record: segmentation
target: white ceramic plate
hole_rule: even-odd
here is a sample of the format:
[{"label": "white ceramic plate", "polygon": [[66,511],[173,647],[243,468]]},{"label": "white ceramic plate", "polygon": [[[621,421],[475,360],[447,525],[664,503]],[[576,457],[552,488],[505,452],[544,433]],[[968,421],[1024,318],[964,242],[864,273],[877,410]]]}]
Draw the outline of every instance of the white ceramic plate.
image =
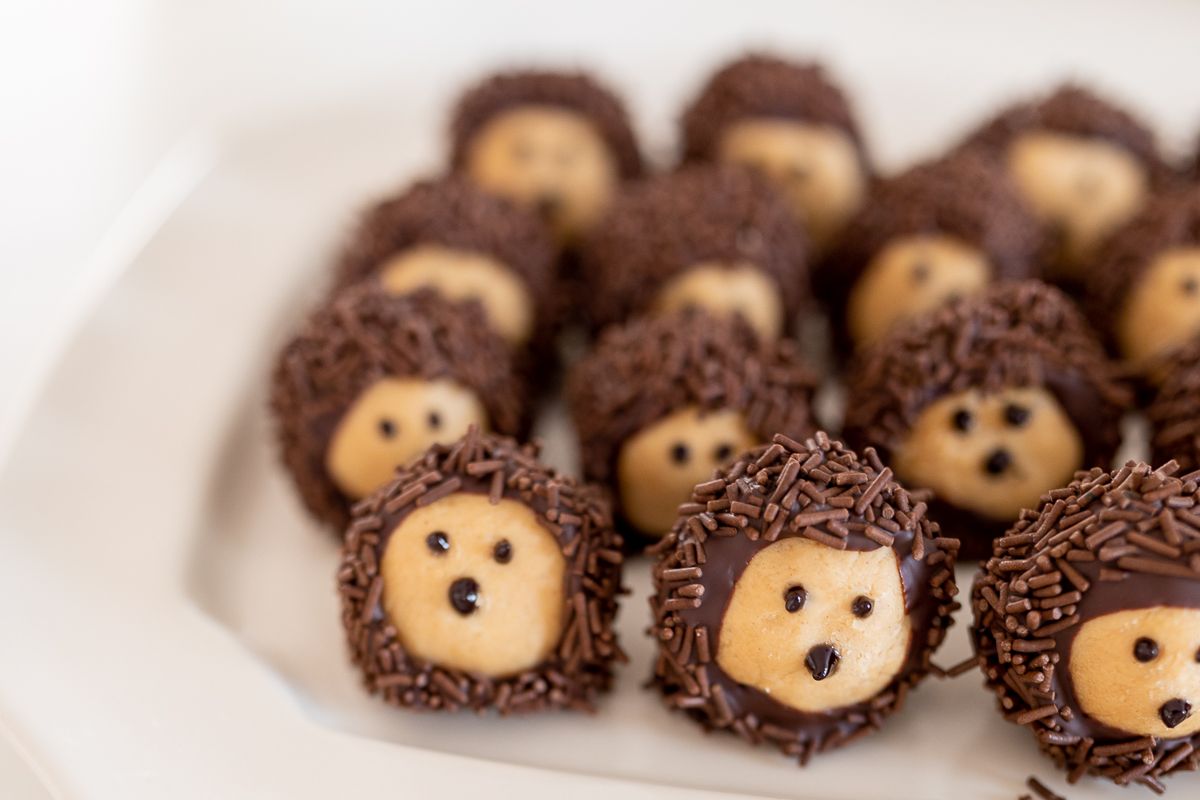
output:
[{"label": "white ceramic plate", "polygon": [[[974,673],[954,681],[928,680],[881,733],[799,768],[770,749],[750,749],[731,736],[704,735],[642,687],[650,670],[646,562],[631,563],[619,631],[631,659],[595,717],[560,714],[524,719],[418,716],[401,713],[363,694],[345,656],[334,591],[335,546],[303,514],[275,460],[264,411],[265,379],[271,356],[301,312],[322,291],[328,254],[352,213],[365,199],[438,163],[441,106],[379,102],[375,99],[307,115],[184,153],[212,155],[211,169],[177,168],[178,207],[166,192],[156,210],[163,216],[81,322],[17,438],[0,479],[0,717],[58,796],[352,798],[358,790],[418,797],[511,794],[544,797],[695,797],[706,791],[799,798],[1012,798],[1030,773],[1066,790],[1025,731],[1002,722]],[[960,96],[965,78],[932,70],[927,52],[914,67],[880,57],[854,79],[871,85],[863,116],[878,123],[907,91],[910,105],[961,117],[984,101]],[[699,76],[710,58],[691,54],[634,91],[635,108],[677,108],[684,74]],[[871,129],[897,155],[936,149],[927,124]],[[562,411],[553,409],[541,422],[550,460],[570,470],[574,457]],[[968,58],[962,70],[998,96],[1005,85],[995,46],[975,72]],[[968,654],[962,618],[937,660],[950,665]],[[1072,798],[1129,796],[1114,787],[1091,783],[1069,790]],[[1200,775],[1170,780],[1181,797],[1200,791]],[[655,63],[649,49],[623,68],[635,76]],[[660,113],[650,141],[667,143],[668,115]]]}]

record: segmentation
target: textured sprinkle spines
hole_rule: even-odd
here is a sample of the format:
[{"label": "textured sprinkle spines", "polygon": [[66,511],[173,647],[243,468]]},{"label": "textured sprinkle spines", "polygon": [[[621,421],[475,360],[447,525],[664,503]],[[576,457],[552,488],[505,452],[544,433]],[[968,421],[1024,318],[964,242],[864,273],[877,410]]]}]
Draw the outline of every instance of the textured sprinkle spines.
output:
[{"label": "textured sprinkle spines", "polygon": [[583,273],[587,284],[586,304],[591,323],[596,329],[648,311],[667,281],[702,263],[752,264],[769,277],[781,298],[786,320],[792,318],[809,295],[805,234],[782,198],[765,181],[744,168],[726,165],[693,165],[672,173],[653,177],[626,187],[585,243],[582,254]]},{"label": "textured sprinkle spines", "polygon": [[488,77],[465,92],[454,111],[451,127],[452,150],[451,163],[457,169],[465,163],[469,146],[474,136],[497,115],[522,106],[543,105],[555,106],[579,113],[593,124],[614,155],[622,179],[638,178],[644,167],[629,117],[619,97],[585,73],[573,73],[527,70],[499,73]]},{"label": "textured sprinkle spines", "polygon": [[777,431],[796,436],[808,435],[814,425],[809,403],[816,382],[793,341],[762,342],[741,319],[717,319],[698,310],[644,318],[605,331],[590,354],[579,362],[568,378],[567,396],[580,441],[583,471],[586,478],[607,484],[615,473],[617,454],[622,443],[646,426],[690,404],[705,410],[733,409],[745,414],[747,426],[765,440]]},{"label": "textured sprinkle spines", "polygon": [[[863,459],[820,431],[802,443],[781,435],[720,471],[713,480],[699,484],[672,531],[650,551],[659,558],[653,573],[657,595],[651,600],[654,622],[653,633],[660,645],[653,678],[669,708],[685,712],[707,728],[732,731],[751,744],[770,743],[803,764],[816,753],[843,746],[879,728],[886,717],[900,709],[909,690],[932,670],[931,656],[944,639],[956,602],[953,569],[959,542],[942,536],[925,514],[925,504],[913,500],[869,449]],[[705,602],[723,604],[732,585],[709,586],[710,580],[736,581],[741,571],[731,577],[723,566],[708,567],[718,550],[739,542],[753,552],[789,535],[804,537],[835,548],[871,549],[881,546],[895,547],[899,556],[915,562],[904,591],[909,615],[914,617],[914,638],[905,664],[892,684],[866,702],[815,714],[797,712],[729,679],[715,663],[720,627],[720,612],[701,618]]]},{"label": "textured sprinkle spines", "polygon": [[[393,482],[359,504],[345,539],[338,579],[345,628],[353,662],[362,670],[365,688],[393,705],[421,711],[496,710],[501,714],[535,712],[558,708],[591,711],[596,698],[611,686],[612,662],[625,660],[612,626],[621,589],[622,540],[613,529],[607,506],[592,489],[541,465],[536,445],[520,445],[512,439],[482,434],[475,428],[455,444],[436,446],[399,472]],[[534,509],[546,530],[557,539],[567,562],[563,635],[553,654],[537,668],[499,679],[449,668],[407,655],[381,605],[383,582],[379,571],[388,536],[413,509],[459,490],[488,495],[494,504],[502,498],[514,499]]]},{"label": "textured sprinkle spines", "polygon": [[922,410],[939,396],[974,388],[987,394],[1008,387],[1055,385],[1073,381],[1086,389],[1086,403],[1070,403],[1064,392],[1056,392],[1072,419],[1082,414],[1092,424],[1078,426],[1085,442],[1085,463],[1107,463],[1119,444],[1119,419],[1131,403],[1129,390],[1080,312],[1062,292],[1035,280],[998,284],[977,297],[960,299],[894,332],[877,345],[859,355],[849,377],[846,434],[851,444],[876,446],[885,462],[906,436]]},{"label": "textured sprinkle spines", "polygon": [[747,118],[760,117],[788,119],[833,127],[845,133],[855,144],[865,173],[872,171],[849,101],[819,65],[789,62],[766,54],[750,54],[728,64],[713,74],[698,96],[683,114],[681,121],[683,140],[683,157],[685,161],[710,160],[714,158],[722,135],[729,125]]},{"label": "textured sprinkle spines", "polygon": [[364,284],[342,291],[310,315],[299,332],[280,353],[273,373],[270,403],[282,457],[309,511],[340,535],[349,519],[349,503],[325,472],[325,452],[338,419],[365,388],[382,377],[450,378],[473,391],[487,411],[492,428],[502,433],[517,434],[526,426],[525,387],[514,372],[511,352],[502,339],[488,329],[483,311],[477,303],[453,304],[429,289],[395,298],[373,284]]},{"label": "textured sprinkle spines", "polygon": [[1010,721],[1030,726],[1043,749],[1074,781],[1086,773],[1107,777],[1120,784],[1139,783],[1161,793],[1161,778],[1173,772],[1200,768],[1200,734],[1178,739],[1148,737],[1100,738],[1076,727],[1082,716],[1064,701],[1060,672],[1067,669],[1060,639],[1083,621],[1079,608],[1089,591],[1115,591],[1110,584],[1146,576],[1153,580],[1200,580],[1200,471],[1181,474],[1173,461],[1155,470],[1145,463],[1129,462],[1118,470],[1081,472],[1070,486],[1046,494],[1039,509],[1025,512],[1005,537],[996,541],[994,555],[984,565],[972,592],[975,646],[988,686],[995,692],[1000,709]]},{"label": "textured sprinkle spines", "polygon": [[1183,470],[1200,469],[1200,338],[1170,354],[1163,362],[1163,372],[1166,376],[1146,412],[1152,431],[1151,441],[1153,456],[1156,463],[1173,459],[1179,462]]}]

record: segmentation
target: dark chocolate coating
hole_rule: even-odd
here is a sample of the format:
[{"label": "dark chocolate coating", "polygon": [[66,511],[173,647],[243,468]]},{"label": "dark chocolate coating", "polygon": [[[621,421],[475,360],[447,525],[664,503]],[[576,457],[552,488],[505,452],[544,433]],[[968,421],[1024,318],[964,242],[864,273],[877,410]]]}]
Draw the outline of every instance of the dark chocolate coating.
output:
[{"label": "dark chocolate coating", "polygon": [[523,106],[554,106],[578,113],[590,121],[610,148],[622,179],[639,177],[643,170],[642,160],[627,111],[615,93],[584,73],[526,70],[500,73],[489,76],[466,91],[457,104],[451,123],[451,164],[456,169],[461,168],[466,159],[468,148],[474,135],[498,114]]},{"label": "dark chocolate coating", "polygon": [[587,238],[581,252],[582,272],[586,287],[585,302],[591,324],[597,330],[608,324],[621,322],[649,310],[666,281],[703,262],[747,263],[763,271],[775,286],[782,301],[786,325],[809,295],[805,235],[788,206],[766,182],[742,167],[727,165],[697,165],[632,184],[622,190],[607,214]]},{"label": "dark chocolate coating", "polygon": [[1200,337],[1169,355],[1163,363],[1164,380],[1146,410],[1146,415],[1152,430],[1151,442],[1154,463],[1160,463],[1174,459],[1185,471],[1200,468]]},{"label": "dark chocolate coating", "polygon": [[[885,718],[898,709],[907,693],[931,670],[930,659],[950,626],[956,590],[953,571],[958,542],[943,535],[925,513],[925,503],[915,502],[868,450],[864,460],[820,432],[802,443],[777,435],[772,444],[752,451],[696,489],[671,533],[651,550],[660,557],[654,571],[656,595],[651,604],[659,650],[654,679],[670,708],[682,710],[708,728],[732,731],[753,744],[769,741],[804,763],[813,754],[840,746],[880,728]],[[895,548],[913,634],[906,659],[892,682],[869,701],[814,714],[787,707],[759,690],[740,684],[725,674],[716,661],[724,615],[732,590],[752,558],[772,543],[789,537],[831,537],[822,543],[842,542],[837,549],[872,550],[886,545]],[[842,515],[843,519],[803,523],[798,515],[831,512]],[[890,546],[867,534],[869,526],[877,537],[880,525],[890,531]]]},{"label": "dark chocolate coating", "polygon": [[[691,404],[705,410],[733,409],[743,413],[747,427],[765,442],[776,433],[803,438],[815,428],[809,404],[816,381],[793,341],[762,342],[741,319],[717,319],[697,310],[645,318],[608,329],[568,376],[567,397],[580,444],[584,478],[607,485],[615,485],[618,454],[623,443],[645,427]],[[623,523],[617,498],[617,517]]]},{"label": "dark chocolate coating", "polygon": [[[611,687],[613,661],[625,660],[612,626],[621,590],[622,540],[613,528],[608,507],[595,490],[548,468],[539,461],[537,445],[518,445],[513,439],[480,433],[473,427],[461,440],[449,445],[437,445],[398,472],[394,480],[358,505],[344,541],[338,577],[343,620],[352,659],[361,672],[365,688],[394,706],[421,711],[496,710],[502,714],[535,712],[559,708],[591,711],[596,697]],[[511,676],[495,678],[446,667],[408,654],[382,606],[382,578],[379,572],[388,539],[410,512],[423,505],[461,491],[518,501],[535,510],[540,523],[561,547],[566,562],[563,634],[552,655],[536,667]],[[474,610],[463,586],[460,613]]]},{"label": "dark chocolate coating", "polygon": [[681,120],[682,136],[682,156],[684,161],[709,161],[714,160],[721,136],[729,125],[747,118],[779,118],[833,127],[845,133],[855,145],[864,175],[870,176],[873,171],[850,103],[843,92],[818,64],[792,62],[767,54],[748,54],[722,67],[711,76],[697,97],[683,113]]},{"label": "dark chocolate coating", "polygon": [[[1084,445],[1084,467],[1109,466],[1120,442],[1120,419],[1131,403],[1129,391],[1076,306],[1061,292],[1037,281],[998,284],[979,296],[961,299],[898,330],[860,355],[849,371],[845,436],[856,447],[874,446],[886,464],[906,439],[922,410],[941,397],[970,389],[991,393],[1010,387],[1044,387],[1053,393],[1074,425]],[[961,509],[946,514],[947,505],[938,503],[930,511],[948,534],[963,540],[962,557],[979,558],[990,552],[990,541],[1005,525]]]},{"label": "dark chocolate coating", "polygon": [[1200,734],[1174,739],[1145,738],[1109,727],[1087,716],[1077,705],[1069,671],[1070,648],[1081,624],[1109,613],[1162,606],[1200,609],[1200,472],[1178,474],[1178,465],[1171,462],[1156,470],[1144,463],[1130,462],[1117,471],[1082,471],[1068,487],[1048,492],[1037,510],[1026,510],[1004,537],[996,541],[993,556],[983,563],[972,591],[975,649],[987,683],[1007,719],[1030,727],[1041,747],[1074,781],[1087,772],[1122,784],[1137,782],[1161,792],[1163,776],[1200,767]]},{"label": "dark chocolate coating", "polygon": [[1040,229],[1005,171],[995,159],[979,151],[966,151],[914,167],[897,176],[877,183],[864,206],[849,223],[839,245],[813,277],[819,295],[829,303],[836,330],[844,333],[845,304],[852,288],[867,266],[888,244],[903,237],[934,234],[948,235],[977,248],[987,259],[993,271],[992,280],[1019,280],[1036,276]]},{"label": "dark chocolate coating", "polygon": [[383,377],[449,378],[472,390],[484,406],[493,430],[520,435],[528,425],[524,386],[514,370],[512,354],[505,342],[488,327],[479,303],[452,304],[430,289],[395,298],[371,281],[342,291],[313,313],[279,354],[272,377],[270,404],[281,455],[307,509],[339,538],[349,519],[352,501],[341,493],[325,471],[326,450],[338,422],[364,389]]}]

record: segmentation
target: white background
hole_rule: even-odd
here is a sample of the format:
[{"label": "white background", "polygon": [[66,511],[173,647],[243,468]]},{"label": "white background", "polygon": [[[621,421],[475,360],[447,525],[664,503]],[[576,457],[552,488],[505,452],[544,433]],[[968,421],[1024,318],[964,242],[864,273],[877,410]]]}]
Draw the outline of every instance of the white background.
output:
[{"label": "white background", "polygon": [[[984,3],[966,2],[603,2],[452,3],[247,0],[95,0],[0,0],[0,443],[88,286],[88,275],[109,268],[124,234],[122,211],[176,143],[196,132],[252,127],[298,110],[349,104],[364,97],[392,98],[397,103],[442,109],[462,83],[491,65],[512,61],[593,65],[621,89],[666,80],[669,96],[684,97],[702,75],[638,74],[623,65],[623,52],[656,53],[664,64],[726,58],[749,44],[820,57],[831,63],[857,101],[870,144],[888,169],[935,152],[1002,99],[1072,75],[1086,79],[1140,110],[1160,133],[1169,153],[1180,156],[1199,130],[1200,4],[1190,0]],[[669,126],[678,108],[633,108],[653,153],[663,159],[670,151]],[[0,748],[0,796],[21,798],[33,792],[10,753]],[[904,96],[873,94],[869,75],[894,69],[922,76]],[[954,65],[982,60],[991,68],[968,73],[993,77],[963,83]],[[413,125],[442,125],[445,118],[424,116]],[[906,130],[902,145],[887,134],[895,125]]]}]

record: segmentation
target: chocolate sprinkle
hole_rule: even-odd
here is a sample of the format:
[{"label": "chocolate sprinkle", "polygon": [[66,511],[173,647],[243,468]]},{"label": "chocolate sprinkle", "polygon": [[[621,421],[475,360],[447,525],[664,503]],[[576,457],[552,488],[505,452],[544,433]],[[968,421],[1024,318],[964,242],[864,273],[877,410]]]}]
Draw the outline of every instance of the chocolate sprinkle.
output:
[{"label": "chocolate sprinkle", "polygon": [[[1044,386],[1056,396],[1084,442],[1084,466],[1108,466],[1120,443],[1120,418],[1131,402],[1129,392],[1095,336],[1073,303],[1059,291],[1037,281],[997,284],[978,297],[962,299],[902,327],[860,355],[849,373],[845,435],[852,446],[874,446],[885,463],[905,440],[921,412],[940,397],[972,389],[991,394],[1007,388]],[[963,556],[979,557],[989,552],[991,539],[1003,534],[1008,522],[997,522],[935,500],[931,511],[947,533],[963,539]]]},{"label": "chocolate sprinkle", "polygon": [[615,483],[617,459],[621,445],[636,433],[669,414],[693,405],[705,411],[732,409],[742,413],[748,428],[764,442],[777,431],[801,438],[813,430],[814,424],[809,404],[815,381],[793,341],[762,342],[741,319],[716,319],[698,310],[641,319],[606,331],[589,354],[576,365],[568,379],[567,394],[573,420],[580,439],[582,469],[586,479],[609,485]]},{"label": "chocolate sprinkle", "polygon": [[681,120],[683,157],[684,161],[713,160],[725,129],[731,124],[747,118],[768,118],[789,119],[836,128],[846,134],[856,146],[864,173],[870,175],[872,170],[853,112],[846,97],[819,65],[791,62],[765,54],[749,54],[724,66],[712,75],[698,96],[684,112]]},{"label": "chocolate sprinkle", "polygon": [[[922,514],[908,493],[890,478],[878,479],[881,473],[873,451],[861,458],[820,431],[802,443],[781,435],[718,472],[717,479],[697,486],[690,507],[699,510],[682,513],[672,531],[650,550],[658,559],[654,569],[656,593],[651,601],[654,623],[651,631],[660,645],[653,678],[669,708],[683,711],[708,729],[728,730],[752,744],[770,743],[804,764],[814,754],[843,746],[875,730],[900,707],[909,690],[934,668],[930,660],[950,625],[956,591],[953,570],[958,542],[941,535],[936,524]],[[816,532],[814,540],[859,550],[875,550],[881,545],[863,535],[867,526],[894,521],[894,547],[900,560],[906,608],[914,629],[909,653],[895,680],[868,701],[816,713],[800,712],[728,677],[712,658],[718,649],[721,623],[731,590],[754,555],[778,539]],[[759,517],[743,517],[723,535],[706,527],[703,508],[726,501],[750,504],[764,509]],[[833,476],[846,473],[864,475],[867,481],[837,482]],[[915,553],[915,542],[924,541],[924,555]],[[765,534],[773,525],[778,530],[774,539]]]},{"label": "chocolate sprinkle", "polygon": [[702,262],[751,265],[761,270],[777,288],[787,318],[792,317],[809,294],[804,233],[783,199],[763,180],[741,167],[722,165],[697,165],[629,185],[621,191],[610,210],[583,244],[581,265],[586,285],[585,299],[591,324],[598,329],[650,309],[664,283]]},{"label": "chocolate sprinkle", "polygon": [[629,117],[620,99],[611,91],[586,74],[529,70],[500,73],[488,77],[465,92],[455,109],[451,125],[452,164],[457,170],[463,166],[471,140],[496,115],[523,106],[555,106],[581,114],[593,124],[612,152],[623,179],[638,177],[642,172],[643,164]]},{"label": "chocolate sprinkle", "polygon": [[[1113,612],[1165,605],[1200,608],[1200,566],[1188,560],[1183,551],[1192,545],[1200,550],[1200,528],[1181,535],[1178,527],[1166,522],[1181,511],[1192,513],[1200,506],[1200,472],[1181,474],[1173,461],[1155,470],[1145,463],[1130,462],[1112,473],[1098,468],[1079,473],[1068,488],[1046,494],[1039,509],[1024,511],[1007,536],[996,541],[994,556],[985,562],[973,588],[974,644],[988,685],[1007,719],[1030,727],[1042,749],[1066,772],[1072,784],[1087,772],[1123,784],[1135,782],[1161,792],[1160,777],[1200,767],[1199,734],[1179,739],[1134,736],[1094,721],[1077,707],[1066,661],[1079,623]],[[1054,613],[1065,615],[1058,624],[1037,624]],[[1022,608],[1041,609],[1042,617],[1031,620]],[[1139,658],[1149,657],[1149,648],[1139,642]]]},{"label": "chocolate sprinkle", "polygon": [[[535,712],[559,708],[592,711],[596,697],[611,687],[613,662],[625,660],[612,627],[621,587],[621,537],[614,531],[606,504],[594,489],[553,471],[539,462],[537,445],[519,445],[510,438],[482,434],[473,426],[463,438],[450,445],[435,445],[421,457],[398,471],[395,480],[359,504],[344,540],[338,579],[344,623],[352,660],[361,671],[365,688],[392,705],[420,711],[495,710],[502,714]],[[379,571],[389,536],[416,507],[414,487],[448,484],[448,478],[459,491],[519,501],[534,510],[542,526],[559,543],[567,563],[564,590],[566,598],[562,637],[551,656],[536,667],[511,676],[496,678],[446,667],[408,654],[382,604],[383,580]],[[455,584],[451,589],[453,606],[464,615],[474,610],[472,586]],[[492,476],[499,476],[501,491],[492,495]]]},{"label": "chocolate sprinkle", "polygon": [[[1145,412],[1152,428],[1152,449],[1155,463],[1175,459],[1185,471],[1200,468],[1200,368],[1200,337],[1174,352],[1164,361],[1164,380]],[[1179,532],[1172,535],[1178,544]]]},{"label": "chocolate sprinkle", "polygon": [[514,373],[510,351],[502,339],[485,325],[482,308],[476,303],[453,304],[429,289],[401,297],[390,296],[374,283],[349,288],[312,313],[299,332],[280,352],[273,374],[270,404],[282,458],[310,512],[340,535],[349,519],[351,502],[336,487],[325,470],[326,448],[341,417],[364,389],[383,377],[449,378],[472,390],[486,409],[491,426],[502,433],[521,434],[526,426],[523,386]]}]

